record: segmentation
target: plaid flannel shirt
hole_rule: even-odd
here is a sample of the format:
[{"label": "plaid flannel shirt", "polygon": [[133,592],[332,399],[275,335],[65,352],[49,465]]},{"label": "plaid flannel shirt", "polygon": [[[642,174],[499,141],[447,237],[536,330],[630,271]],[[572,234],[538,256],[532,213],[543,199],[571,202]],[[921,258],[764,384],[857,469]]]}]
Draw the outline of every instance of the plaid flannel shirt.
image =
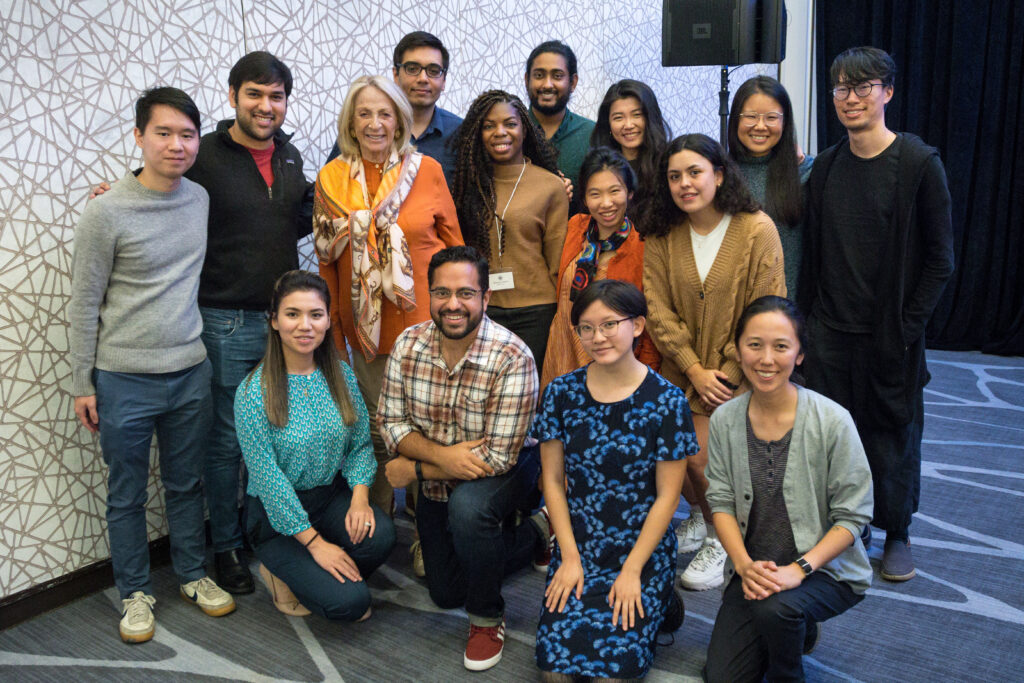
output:
[{"label": "plaid flannel shirt", "polygon": [[[396,456],[398,444],[412,432],[419,432],[426,438],[445,446],[482,438],[485,443],[473,449],[474,454],[494,469],[497,476],[514,467],[534,416],[538,394],[538,381],[535,363],[530,350],[520,339],[484,315],[475,340],[454,368],[449,370],[441,353],[441,336],[432,320],[407,328],[396,340],[387,363],[377,414],[379,432],[390,454]],[[423,481],[422,492],[431,500],[446,501],[450,490],[459,482],[452,480]]]}]

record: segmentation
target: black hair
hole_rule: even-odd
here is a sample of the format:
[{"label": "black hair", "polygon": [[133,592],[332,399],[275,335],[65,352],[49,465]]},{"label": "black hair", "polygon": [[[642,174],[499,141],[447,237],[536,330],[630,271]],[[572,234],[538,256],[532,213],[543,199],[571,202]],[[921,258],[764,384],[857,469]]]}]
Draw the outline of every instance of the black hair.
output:
[{"label": "black hair", "polygon": [[428,287],[432,286],[435,272],[440,266],[450,263],[469,263],[476,268],[478,276],[478,285],[483,292],[489,290],[489,267],[487,259],[483,257],[479,251],[471,246],[463,246],[459,245],[441,249],[432,256],[428,266],[427,276],[428,280]]},{"label": "black hair", "polygon": [[573,326],[578,325],[581,316],[592,303],[600,302],[619,315],[632,318],[641,317],[646,317],[648,313],[647,301],[639,289],[631,283],[613,279],[605,279],[594,282],[581,292],[573,304],[570,313],[570,319]]},{"label": "black hair", "polygon": [[796,305],[789,299],[774,295],[766,295],[756,299],[746,306],[737,322],[734,335],[734,344],[739,347],[741,337],[749,320],[758,314],[772,312],[780,312],[792,323],[800,348],[800,353],[806,353],[808,342],[805,320]]},{"label": "black hair", "polygon": [[739,169],[718,142],[704,134],[694,133],[678,137],[671,142],[661,155],[658,184],[642,220],[636,227],[644,237],[666,235],[675,226],[681,223],[687,215],[674,203],[668,186],[667,175],[668,163],[672,156],[684,150],[692,151],[709,161],[714,170],[722,173],[723,181],[717,189],[713,202],[714,208],[721,213],[735,214],[743,212],[752,213],[760,210],[760,205],[752,196]]},{"label": "black hair", "polygon": [[563,42],[556,40],[550,40],[542,43],[533,49],[528,57],[526,64],[526,75],[529,76],[535,59],[540,55],[546,53],[552,53],[560,55],[565,59],[569,77],[570,79],[577,75],[577,60],[576,56],[570,47]]},{"label": "black hair", "polygon": [[645,120],[644,138],[637,157],[638,191],[645,196],[651,194],[658,181],[658,166],[660,155],[671,136],[671,129],[664,120],[656,97],[652,89],[644,83],[636,80],[623,79],[610,86],[599,107],[596,123],[590,138],[591,147],[602,145],[621,151],[621,147],[611,134],[610,127],[610,108],[614,102],[633,96],[640,102]]},{"label": "black hair", "polygon": [[606,170],[617,176],[626,188],[628,194],[632,194],[636,191],[637,182],[636,175],[629,163],[618,151],[605,146],[598,146],[591,148],[582,161],[578,179],[580,196],[585,200],[588,182],[592,176],[599,172]]},{"label": "black hair", "polygon": [[523,102],[516,96],[502,90],[490,90],[477,97],[470,106],[462,123],[448,141],[447,146],[457,158],[451,186],[451,192],[457,211],[460,228],[466,244],[476,247],[482,254],[490,255],[490,229],[496,208],[493,163],[482,141],[482,128],[485,119],[493,107],[500,103],[508,103],[517,113],[523,129],[523,155],[535,165],[557,175],[557,152],[531,117]]},{"label": "black hair", "polygon": [[399,67],[403,60],[405,52],[409,50],[421,47],[427,47],[436,49],[441,53],[443,70],[447,72],[449,65],[449,53],[438,37],[428,32],[424,31],[415,31],[405,35],[399,42],[394,50],[393,57],[393,64],[395,68]]},{"label": "black hair", "polygon": [[790,226],[799,225],[802,215],[802,195],[798,167],[795,126],[792,105],[787,92],[779,80],[766,76],[756,76],[746,81],[738,88],[730,111],[728,129],[729,154],[735,161],[745,161],[746,149],[738,137],[739,117],[747,100],[755,94],[762,94],[776,100],[782,109],[783,125],[779,140],[769,152],[764,208],[775,222]]},{"label": "black hair", "polygon": [[890,87],[894,85],[896,72],[896,64],[890,55],[884,51],[870,46],[863,46],[851,48],[839,54],[833,61],[830,68],[830,76],[833,87],[838,85],[842,76],[847,83],[854,84],[866,82],[875,79],[881,80],[884,86]]},{"label": "black hair", "polygon": [[247,54],[237,61],[229,72],[228,83],[237,95],[245,81],[266,85],[279,83],[283,85],[286,99],[290,96],[293,81],[291,72],[287,66],[273,55],[265,51],[255,51]]},{"label": "black hair", "polygon": [[152,116],[152,110],[155,105],[165,105],[174,108],[187,116],[194,124],[197,135],[200,131],[200,114],[197,106],[188,94],[179,89],[171,87],[157,87],[145,91],[135,103],[135,125],[143,134]]}]

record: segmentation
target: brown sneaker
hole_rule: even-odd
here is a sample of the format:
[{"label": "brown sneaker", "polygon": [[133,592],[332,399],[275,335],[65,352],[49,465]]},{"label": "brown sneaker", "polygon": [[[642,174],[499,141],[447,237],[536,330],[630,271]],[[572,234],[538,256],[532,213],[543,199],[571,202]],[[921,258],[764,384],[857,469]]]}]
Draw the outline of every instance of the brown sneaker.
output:
[{"label": "brown sneaker", "polygon": [[466,669],[473,671],[483,671],[495,666],[501,659],[504,641],[505,622],[503,618],[500,624],[492,627],[479,627],[471,624],[469,636],[464,657],[464,665]]}]

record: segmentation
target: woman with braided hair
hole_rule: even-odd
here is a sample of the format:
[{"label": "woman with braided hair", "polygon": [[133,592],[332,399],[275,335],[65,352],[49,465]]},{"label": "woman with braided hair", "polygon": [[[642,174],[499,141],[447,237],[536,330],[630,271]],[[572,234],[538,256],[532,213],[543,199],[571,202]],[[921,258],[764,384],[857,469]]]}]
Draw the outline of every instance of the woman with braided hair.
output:
[{"label": "woman with braided hair", "polygon": [[529,117],[526,108],[517,96],[498,90],[491,90],[480,95],[471,105],[462,124],[449,143],[457,156],[452,192],[466,245],[474,246],[488,257],[491,272],[489,286],[492,293],[487,311],[489,317],[521,338],[533,353],[539,373],[542,366],[549,328],[556,309],[557,291],[556,282],[568,217],[568,201],[563,184],[557,175],[556,152]]}]

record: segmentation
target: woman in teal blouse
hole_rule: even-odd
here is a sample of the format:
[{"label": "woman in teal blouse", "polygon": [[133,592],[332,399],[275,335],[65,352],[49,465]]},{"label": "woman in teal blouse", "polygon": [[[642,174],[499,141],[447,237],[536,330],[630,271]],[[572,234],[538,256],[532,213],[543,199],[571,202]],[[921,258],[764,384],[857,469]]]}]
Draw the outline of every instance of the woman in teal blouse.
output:
[{"label": "woman in teal blouse", "polygon": [[263,359],[236,391],[234,412],[238,437],[249,474],[246,504],[246,534],[262,565],[260,571],[279,610],[298,617],[313,611],[332,620],[360,621],[370,616],[370,595],[363,580],[388,558],[395,541],[395,530],[389,516],[369,503],[369,488],[377,471],[370,438],[368,415],[351,368],[340,359],[329,333],[330,296],[324,279],[306,271],[290,271],[277,280],[272,297],[267,349]]}]

